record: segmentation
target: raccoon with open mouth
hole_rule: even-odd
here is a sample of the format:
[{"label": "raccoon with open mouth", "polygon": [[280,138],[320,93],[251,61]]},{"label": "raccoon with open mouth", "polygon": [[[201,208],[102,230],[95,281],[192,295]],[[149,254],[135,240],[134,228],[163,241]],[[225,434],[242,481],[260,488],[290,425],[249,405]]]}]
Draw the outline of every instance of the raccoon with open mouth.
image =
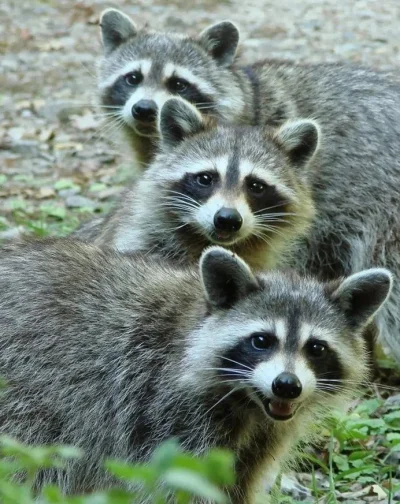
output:
[{"label": "raccoon with open mouth", "polygon": [[31,444],[72,444],[84,450],[83,458],[70,460],[66,466],[39,471],[35,476],[36,491],[44,484],[57,483],[65,493],[86,493],[120,484],[102,466],[106,458],[146,462],[160,442],[175,436],[186,449],[200,455],[214,446],[234,451],[238,479],[230,494],[232,504],[252,504],[261,478],[275,475],[276,468],[290,460],[298,442],[312,439],[315,424],[323,422],[335,407],[343,408],[363,383],[368,373],[367,358],[362,332],[389,296],[392,282],[390,273],[383,269],[370,269],[335,282],[324,283],[292,273],[268,272],[255,274],[243,260],[220,246],[204,250],[198,265],[184,267],[146,255],[126,255],[68,239],[44,239],[0,249],[0,373],[8,385],[0,396],[0,432]]}]

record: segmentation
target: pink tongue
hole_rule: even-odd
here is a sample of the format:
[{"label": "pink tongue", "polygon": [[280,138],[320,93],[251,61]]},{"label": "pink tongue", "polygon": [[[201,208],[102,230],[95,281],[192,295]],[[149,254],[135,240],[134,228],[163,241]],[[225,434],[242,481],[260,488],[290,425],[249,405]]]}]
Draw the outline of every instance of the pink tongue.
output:
[{"label": "pink tongue", "polygon": [[291,403],[276,401],[271,400],[269,405],[270,407],[270,411],[274,414],[280,416],[289,416],[292,412],[292,405]]}]

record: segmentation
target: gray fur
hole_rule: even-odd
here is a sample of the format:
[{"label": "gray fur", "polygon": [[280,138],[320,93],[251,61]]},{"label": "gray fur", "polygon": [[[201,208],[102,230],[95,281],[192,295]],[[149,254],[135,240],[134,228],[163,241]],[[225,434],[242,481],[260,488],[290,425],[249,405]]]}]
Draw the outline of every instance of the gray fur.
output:
[{"label": "gray fur", "polygon": [[[259,475],[286,460],[299,439],[308,440],[312,422],[322,422],[333,406],[342,406],[367,376],[366,355],[361,332],[368,322],[365,316],[357,319],[357,326],[349,322],[336,298],[337,287],[276,272],[254,276],[241,260],[220,248],[211,249],[201,256],[201,277],[197,268],[183,268],[141,256],[126,256],[68,239],[45,240],[7,247],[0,251],[0,374],[9,383],[6,392],[0,396],[0,431],[29,443],[72,443],[85,451],[84,459],[69,462],[66,469],[45,470],[36,476],[36,487],[49,482],[59,483],[64,492],[85,492],[107,487],[115,482],[101,469],[104,458],[115,457],[129,461],[146,461],[158,443],[172,436],[178,436],[183,447],[199,454],[214,446],[233,449],[237,458],[238,482],[231,495],[235,504],[253,503],[253,494]],[[258,399],[254,403],[247,394],[253,378],[240,389],[240,373],[232,383],[219,373],[220,359],[233,346],[246,341],[254,324],[271,324],[276,319],[283,320],[287,327],[293,327],[290,338],[299,338],[300,327],[305,324],[321,333],[342,367],[340,385],[329,392],[331,399],[328,404],[324,386],[318,385],[302,403],[291,421],[272,421]],[[236,263],[242,285],[247,275],[254,288],[241,294],[229,308],[213,307],[208,303],[213,274],[217,283],[225,267],[234,272]],[[292,363],[297,356],[283,346],[282,351]],[[364,285],[376,277],[366,272]],[[234,387],[238,390],[225,397]],[[349,282],[356,289],[358,282]]]}]

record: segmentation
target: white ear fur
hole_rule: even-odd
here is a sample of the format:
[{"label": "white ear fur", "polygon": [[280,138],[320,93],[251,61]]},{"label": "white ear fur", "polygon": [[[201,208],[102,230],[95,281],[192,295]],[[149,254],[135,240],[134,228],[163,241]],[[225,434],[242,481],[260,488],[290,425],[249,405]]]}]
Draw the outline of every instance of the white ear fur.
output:
[{"label": "white ear fur", "polygon": [[181,98],[169,98],[164,104],[161,109],[158,120],[158,126],[162,139],[163,145],[172,148],[179,144],[184,138],[195,134],[203,130],[204,125],[202,117],[197,108]]},{"label": "white ear fur", "polygon": [[235,24],[230,21],[223,21],[212,25],[204,30],[200,35],[200,43],[217,63],[219,66],[228,66],[233,63],[239,42],[239,30]]},{"label": "white ear fur", "polygon": [[205,250],[201,256],[199,266],[201,278],[206,298],[211,307],[220,308],[229,308],[240,299],[259,288],[258,281],[245,261],[230,251],[221,247],[213,246]]},{"label": "white ear fur", "polygon": [[345,279],[332,294],[332,299],[338,302],[341,308],[344,312],[350,324],[356,328],[365,326],[370,322],[386,301],[391,293],[393,282],[392,274],[388,270],[381,268],[372,268],[352,275]]},{"label": "white ear fur", "polygon": [[117,9],[110,8],[103,11],[100,18],[100,23],[103,46],[106,54],[110,53],[127,40],[137,35],[137,28],[134,22],[125,14]]},{"label": "white ear fur", "polygon": [[299,166],[304,167],[310,161],[317,151],[319,147],[321,133],[320,132],[320,128],[317,122],[307,119],[299,119],[301,120],[289,121],[282,125],[276,132],[274,136],[274,139],[288,155],[293,164]]}]

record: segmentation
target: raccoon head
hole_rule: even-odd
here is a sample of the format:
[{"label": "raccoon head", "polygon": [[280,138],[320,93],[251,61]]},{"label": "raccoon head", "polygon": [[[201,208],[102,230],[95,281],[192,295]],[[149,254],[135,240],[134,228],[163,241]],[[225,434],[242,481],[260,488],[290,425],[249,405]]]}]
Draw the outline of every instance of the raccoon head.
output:
[{"label": "raccoon head", "polygon": [[269,420],[280,422],[290,420],[298,414],[324,413],[336,406],[343,406],[367,377],[368,357],[362,333],[389,296],[392,285],[392,276],[386,269],[373,269],[362,271],[334,284],[324,284],[312,279],[276,272],[254,275],[246,263],[235,255],[220,247],[211,247],[203,253],[200,262],[201,281],[208,305],[208,316],[190,339],[183,364],[185,370],[182,383],[199,391],[220,387],[244,391],[252,402],[256,404]]},{"label": "raccoon head", "polygon": [[184,247],[201,249],[210,244],[217,244],[230,248],[250,261],[248,252],[262,256],[262,266],[279,249],[280,245],[293,235],[301,235],[313,215],[313,206],[307,179],[310,163],[318,147],[319,129],[315,122],[308,120],[291,121],[273,132],[254,127],[237,127],[226,125],[207,127],[207,122],[194,106],[175,98],[165,102],[160,115],[159,126],[161,137],[160,154],[145,176],[145,184],[151,180],[153,196],[162,198],[163,219],[166,228],[174,228]]},{"label": "raccoon head", "polygon": [[174,34],[158,33],[138,29],[130,18],[116,9],[106,9],[101,16],[100,23],[105,56],[100,65],[99,84],[102,105],[109,112],[108,117],[122,120],[124,124],[142,136],[152,136],[157,134],[156,125],[157,114],[166,100],[172,96],[179,96],[193,104],[204,113],[220,113],[229,119],[234,111],[239,114],[244,105],[238,85],[232,79],[226,69],[230,66],[234,59],[239,40],[239,32],[236,26],[228,21],[215,24],[205,30],[195,39]]}]

